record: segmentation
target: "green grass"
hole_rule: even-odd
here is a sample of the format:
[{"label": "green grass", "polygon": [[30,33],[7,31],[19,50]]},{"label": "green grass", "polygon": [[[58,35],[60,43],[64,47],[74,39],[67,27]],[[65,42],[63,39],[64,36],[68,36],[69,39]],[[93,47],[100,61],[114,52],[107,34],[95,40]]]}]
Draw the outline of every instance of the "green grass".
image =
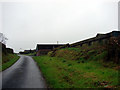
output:
[{"label": "green grass", "polygon": [[16,62],[19,58],[20,57],[15,54],[9,54],[7,55],[3,55],[2,60],[4,63],[2,65],[2,71],[8,68]]},{"label": "green grass", "polygon": [[77,48],[71,47],[73,48],[64,48],[60,50],[67,50],[72,51],[70,50],[80,52],[81,50]]},{"label": "green grass", "polygon": [[[37,63],[39,65],[42,72],[46,80],[49,87],[54,88],[98,88],[111,87],[116,88],[114,87],[119,87],[118,82],[118,71],[113,68],[108,67],[104,67],[100,61],[99,62],[98,57],[102,58],[103,56],[102,54],[98,56],[97,57],[95,60],[90,60],[86,62],[83,62],[79,60],[70,60],[58,57],[41,56],[33,57],[33,58]],[[90,52],[89,53],[89,54],[93,52],[94,51]]]},{"label": "green grass", "polygon": [[22,55],[32,56],[35,56],[36,54],[36,52],[33,53],[25,54]]},{"label": "green grass", "polygon": [[116,88],[120,87],[119,85],[118,78],[118,69],[115,69],[119,66],[116,64],[115,65],[114,59],[112,62],[112,60],[108,62],[106,58],[108,52],[105,45],[93,45],[89,46],[89,47],[84,45],[83,47],[73,47],[56,50],[55,52],[53,51],[49,52],[48,55],[49,56],[41,56],[33,57],[33,58],[38,64],[50,88],[106,88],[104,87],[111,88]]}]

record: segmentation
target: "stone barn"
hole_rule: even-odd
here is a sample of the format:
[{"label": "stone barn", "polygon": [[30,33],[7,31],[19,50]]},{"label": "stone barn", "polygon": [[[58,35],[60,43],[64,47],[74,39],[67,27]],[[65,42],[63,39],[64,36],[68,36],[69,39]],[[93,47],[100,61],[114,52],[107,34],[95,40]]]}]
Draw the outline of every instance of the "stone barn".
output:
[{"label": "stone barn", "polygon": [[47,53],[55,48],[57,48],[57,47],[65,45],[66,44],[37,44],[36,50],[37,54],[35,55],[39,56],[42,55],[46,55]]}]

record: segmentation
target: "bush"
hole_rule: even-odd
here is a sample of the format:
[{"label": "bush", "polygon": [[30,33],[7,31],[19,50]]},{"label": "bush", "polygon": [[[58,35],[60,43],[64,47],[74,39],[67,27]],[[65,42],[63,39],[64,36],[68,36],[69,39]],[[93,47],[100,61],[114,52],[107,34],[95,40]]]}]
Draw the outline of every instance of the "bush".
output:
[{"label": "bush", "polygon": [[48,51],[48,56],[53,57],[54,55],[54,51],[50,51],[49,53]]}]

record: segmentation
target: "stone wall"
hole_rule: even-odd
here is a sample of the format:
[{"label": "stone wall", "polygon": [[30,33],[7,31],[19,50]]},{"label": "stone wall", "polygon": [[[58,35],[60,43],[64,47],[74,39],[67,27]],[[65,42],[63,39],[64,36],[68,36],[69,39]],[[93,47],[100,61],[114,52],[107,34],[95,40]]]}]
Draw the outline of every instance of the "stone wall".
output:
[{"label": "stone wall", "polygon": [[51,49],[41,49],[43,50],[38,50],[36,56],[47,55],[50,50],[51,52]]}]

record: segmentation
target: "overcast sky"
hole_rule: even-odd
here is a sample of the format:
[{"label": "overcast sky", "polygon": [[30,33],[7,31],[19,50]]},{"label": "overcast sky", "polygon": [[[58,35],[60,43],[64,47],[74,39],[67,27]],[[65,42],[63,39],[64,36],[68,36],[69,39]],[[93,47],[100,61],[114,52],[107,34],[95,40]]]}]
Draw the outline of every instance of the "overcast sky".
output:
[{"label": "overcast sky", "polygon": [[18,2],[14,2],[14,0],[5,0],[1,0],[0,7],[0,28],[1,32],[5,34],[5,35],[8,39],[7,43],[7,46],[12,48],[16,51],[14,52],[19,52],[21,47],[23,49],[21,50],[28,49],[32,49],[36,48],[36,44],[39,43],[55,43],[59,40],[59,43],[71,43],[89,38],[96,36],[97,33],[107,33],[112,31],[118,29],[118,1],[120,0],[22,0],[18,0]]}]

